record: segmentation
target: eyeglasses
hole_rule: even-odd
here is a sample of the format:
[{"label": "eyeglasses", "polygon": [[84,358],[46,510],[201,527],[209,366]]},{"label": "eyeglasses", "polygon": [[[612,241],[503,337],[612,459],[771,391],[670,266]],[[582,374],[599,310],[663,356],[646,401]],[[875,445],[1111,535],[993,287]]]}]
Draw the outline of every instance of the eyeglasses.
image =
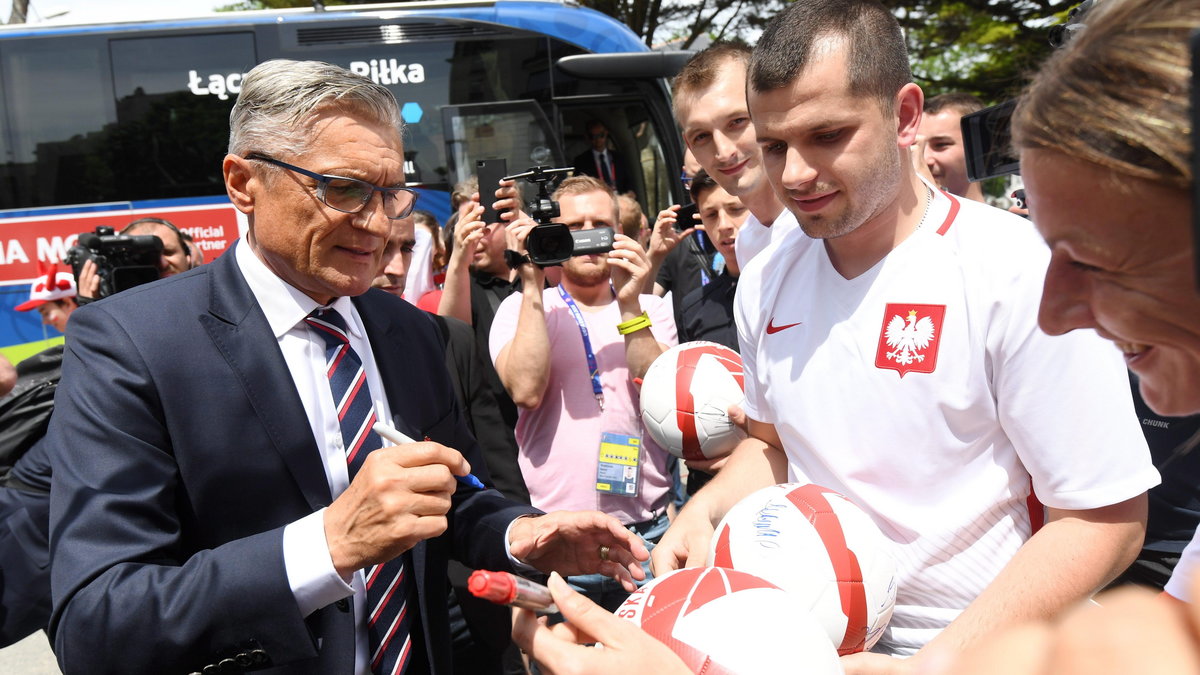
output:
[{"label": "eyeglasses", "polygon": [[590,133],[589,136],[590,139],[605,139],[609,136],[607,132],[598,132],[596,133]]},{"label": "eyeglasses", "polygon": [[681,182],[685,188],[690,188],[691,184],[693,180],[693,177],[688,175],[686,171],[682,171],[680,177]]},{"label": "eyeglasses", "polygon": [[385,215],[390,219],[395,220],[403,219],[411,215],[416,203],[418,195],[414,189],[403,187],[380,187],[358,179],[316,173],[302,168],[258,153],[249,153],[246,159],[266,162],[306,176],[318,182],[316,192],[319,199],[326,205],[335,210],[346,213],[358,213],[371,199],[375,191],[382,194]]}]

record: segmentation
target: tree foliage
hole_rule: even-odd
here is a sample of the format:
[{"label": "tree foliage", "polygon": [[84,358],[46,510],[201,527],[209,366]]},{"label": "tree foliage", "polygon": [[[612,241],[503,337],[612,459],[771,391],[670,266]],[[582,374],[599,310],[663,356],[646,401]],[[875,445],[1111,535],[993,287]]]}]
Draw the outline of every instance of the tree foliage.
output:
[{"label": "tree foliage", "polygon": [[786,0],[581,0],[583,4],[622,21],[650,47],[669,42],[682,49],[692,48],[705,37],[703,42],[730,39],[748,39],[757,34],[772,16],[788,4]]},{"label": "tree foliage", "polygon": [[1062,22],[1078,0],[884,0],[884,4],[892,8],[906,34],[915,79],[926,91],[927,96],[952,91],[963,91],[976,94],[989,103],[997,103],[1014,95],[1027,80],[1028,75],[1053,50],[1048,41],[1049,27]]}]

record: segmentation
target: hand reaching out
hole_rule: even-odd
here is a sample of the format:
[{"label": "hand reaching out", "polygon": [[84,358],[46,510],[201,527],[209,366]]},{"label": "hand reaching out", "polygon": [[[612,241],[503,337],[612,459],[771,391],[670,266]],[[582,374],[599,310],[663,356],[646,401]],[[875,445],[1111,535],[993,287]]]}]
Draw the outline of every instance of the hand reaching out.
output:
[{"label": "hand reaching out", "polygon": [[649,244],[647,250],[651,262],[662,261],[671,250],[695,231],[696,223],[682,223],[683,231],[676,230],[678,211],[682,209],[680,205],[673,205],[659,212],[653,227]]},{"label": "hand reaching out", "polygon": [[[515,614],[513,640],[538,663],[542,671],[554,675],[609,675],[613,673],[624,675],[690,675],[691,671],[669,648],[633,624],[617,617],[570,588],[558,574],[552,574],[548,583],[553,599],[567,621],[550,627],[545,618],[539,618],[530,610],[518,610]],[[585,646],[592,643],[601,643],[603,648]]]}]

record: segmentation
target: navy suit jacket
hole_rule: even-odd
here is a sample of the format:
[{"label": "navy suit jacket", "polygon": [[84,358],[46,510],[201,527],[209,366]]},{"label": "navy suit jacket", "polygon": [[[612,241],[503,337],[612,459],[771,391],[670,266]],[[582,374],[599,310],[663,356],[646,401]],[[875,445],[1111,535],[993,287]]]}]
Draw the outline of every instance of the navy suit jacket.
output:
[{"label": "navy suit jacket", "polygon": [[[621,154],[609,149],[608,154],[615,177],[616,185],[610,186],[619,194],[625,193],[634,190],[633,180]],[[598,175],[595,158],[593,151],[590,147],[582,153],[576,156],[573,163],[576,175],[586,175],[599,178],[607,183],[607,178]]]},{"label": "navy suit jacket", "polygon": [[[64,673],[189,673],[226,659],[225,666],[322,675],[353,672],[353,618],[349,602],[339,602],[301,617],[286,576],[282,548],[283,527],[332,502],[322,462],[301,402],[276,341],[232,254],[228,253],[209,265],[90,304],[72,316],[60,388],[48,438],[55,473],[51,501],[51,542],[54,608],[49,629]],[[460,414],[444,364],[442,345],[434,324],[408,303],[374,289],[354,300],[363,321],[398,429],[415,438],[427,437],[462,451],[477,474],[487,483],[486,465]],[[481,491],[460,485],[453,499],[447,531],[410,551],[424,642],[421,646],[434,673],[448,673],[450,654],[446,604],[446,561],[451,556],[479,569],[511,569],[504,548],[504,531],[515,517],[535,510],[509,501],[492,489]]]}]

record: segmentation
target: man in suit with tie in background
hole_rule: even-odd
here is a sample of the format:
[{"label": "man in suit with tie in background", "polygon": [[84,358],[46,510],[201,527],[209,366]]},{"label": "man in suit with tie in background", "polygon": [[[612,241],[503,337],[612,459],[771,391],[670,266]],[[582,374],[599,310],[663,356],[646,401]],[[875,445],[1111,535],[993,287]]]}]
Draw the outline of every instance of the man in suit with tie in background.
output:
[{"label": "man in suit with tie in background", "polygon": [[588,141],[592,146],[574,159],[575,174],[592,176],[601,179],[619,195],[633,190],[633,183],[627,167],[618,153],[608,147],[608,141],[611,135],[604,123],[598,120],[591,120],[586,125]]}]

